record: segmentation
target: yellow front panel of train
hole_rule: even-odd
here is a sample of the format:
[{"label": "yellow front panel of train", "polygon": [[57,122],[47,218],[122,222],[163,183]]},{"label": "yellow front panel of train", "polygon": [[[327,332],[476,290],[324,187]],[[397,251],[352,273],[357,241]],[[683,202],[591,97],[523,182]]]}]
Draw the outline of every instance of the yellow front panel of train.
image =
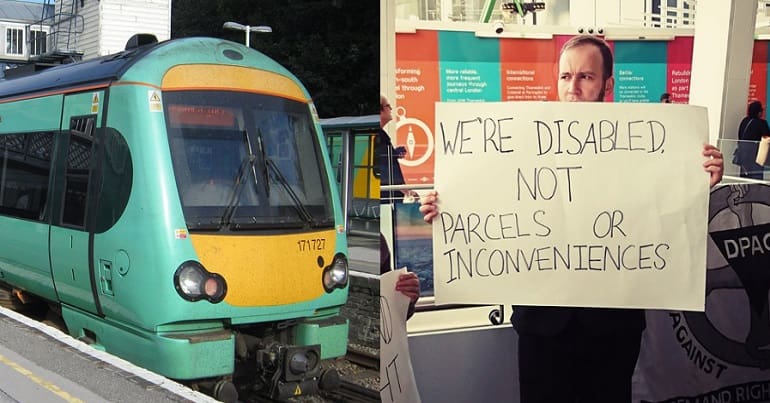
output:
[{"label": "yellow front panel of train", "polygon": [[201,262],[208,271],[219,274],[224,277],[227,283],[227,294],[224,301],[234,306],[267,306],[299,303],[317,298],[325,292],[322,283],[323,268],[331,264],[335,251],[335,230],[330,230],[316,233],[291,235],[207,235],[195,234],[190,237]]}]

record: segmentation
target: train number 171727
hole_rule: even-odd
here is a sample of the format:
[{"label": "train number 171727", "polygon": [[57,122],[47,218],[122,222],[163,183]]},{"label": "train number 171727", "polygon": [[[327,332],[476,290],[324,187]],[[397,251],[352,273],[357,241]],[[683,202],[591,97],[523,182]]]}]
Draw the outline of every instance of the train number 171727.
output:
[{"label": "train number 171727", "polygon": [[298,248],[300,252],[311,251],[319,251],[325,249],[326,238],[315,238],[313,239],[303,239],[297,241]]}]

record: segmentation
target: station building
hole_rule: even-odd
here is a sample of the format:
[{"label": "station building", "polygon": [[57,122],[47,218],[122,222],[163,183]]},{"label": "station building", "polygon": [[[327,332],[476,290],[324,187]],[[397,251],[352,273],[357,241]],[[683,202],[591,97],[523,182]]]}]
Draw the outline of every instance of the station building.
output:
[{"label": "station building", "polygon": [[171,11],[171,0],[44,0],[37,2],[18,0],[0,1],[0,63],[4,64],[2,71],[12,67],[27,66],[24,70],[44,68],[51,65],[89,59],[121,51],[130,37],[137,33],[151,33],[161,40],[170,39]]}]

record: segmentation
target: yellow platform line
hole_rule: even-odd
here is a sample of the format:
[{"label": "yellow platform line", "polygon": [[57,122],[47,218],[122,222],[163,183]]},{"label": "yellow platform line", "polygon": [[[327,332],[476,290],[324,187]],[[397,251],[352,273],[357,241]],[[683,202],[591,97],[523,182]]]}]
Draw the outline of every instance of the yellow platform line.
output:
[{"label": "yellow platform line", "polygon": [[0,356],[0,363],[4,363],[16,371],[20,373],[39,385],[47,389],[69,403],[82,403],[83,401],[70,395],[57,386],[50,382],[43,380],[25,368],[1,355]]}]

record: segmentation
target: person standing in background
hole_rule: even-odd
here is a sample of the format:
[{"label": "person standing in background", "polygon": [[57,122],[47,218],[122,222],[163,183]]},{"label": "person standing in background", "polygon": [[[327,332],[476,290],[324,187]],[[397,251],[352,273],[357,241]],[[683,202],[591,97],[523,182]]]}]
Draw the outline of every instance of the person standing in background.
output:
[{"label": "person standing in background", "polygon": [[[376,144],[376,148],[378,167],[380,180],[381,185],[401,185],[405,184],[403,174],[398,159],[403,158],[405,154],[405,147],[394,148],[389,135],[384,130],[385,125],[392,120],[392,107],[385,96],[381,94],[380,103],[380,128],[377,135]],[[403,192],[388,190],[384,191],[380,191],[381,204],[386,204],[392,201],[397,204],[401,199],[401,194],[407,194],[410,192]]]},{"label": "person standing in background", "polygon": [[[392,120],[392,108],[385,96],[381,94],[380,103],[380,129],[378,133],[376,150],[378,158],[381,185],[401,185],[405,183],[398,159],[403,157],[405,152],[404,147],[394,149],[389,136],[384,130],[384,126]],[[407,319],[413,315],[416,302],[420,295],[420,286],[419,279],[415,273],[410,272],[400,275],[396,285],[396,290],[411,298],[407,315]],[[381,274],[391,270],[391,253],[384,236],[380,232],[380,262]],[[380,191],[381,204],[387,204],[391,201],[396,202],[402,198],[393,195],[412,194],[408,191],[388,191]],[[395,229],[395,222],[393,228]]]},{"label": "person standing in background", "polygon": [[764,171],[764,167],[756,162],[759,146],[759,142],[763,136],[770,136],[770,128],[767,121],[763,117],[764,108],[760,101],[753,101],[748,105],[747,112],[747,116],[743,118],[738,127],[738,132],[737,161],[740,166],[740,176],[753,179],[763,179]]}]

